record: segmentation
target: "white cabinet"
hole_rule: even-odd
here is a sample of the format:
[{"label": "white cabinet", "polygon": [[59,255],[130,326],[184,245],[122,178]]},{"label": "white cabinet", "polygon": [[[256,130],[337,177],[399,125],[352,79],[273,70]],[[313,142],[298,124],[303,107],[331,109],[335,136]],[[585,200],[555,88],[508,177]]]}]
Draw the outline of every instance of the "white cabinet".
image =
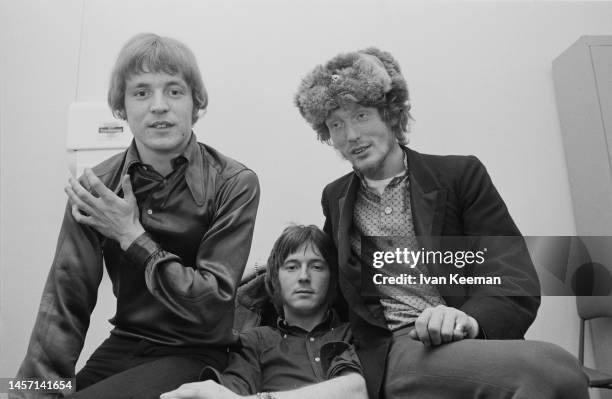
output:
[{"label": "white cabinet", "polygon": [[[583,36],[553,61],[553,73],[559,117],[565,150],[577,232],[581,236],[612,236],[612,36]],[[591,322],[590,339],[594,357],[592,362],[589,358],[586,363],[612,374],[612,319],[599,319]],[[612,263],[612,248],[601,248],[608,251],[595,260],[602,264],[610,271]],[[599,393],[602,399],[612,398],[612,391],[602,390]]]},{"label": "white cabinet", "polygon": [[557,105],[565,149],[577,231],[578,235],[612,235],[612,36],[583,36],[553,61],[553,74],[557,101]]},{"label": "white cabinet", "polygon": [[132,135],[126,122],[114,118],[107,104],[100,102],[80,102],[71,104],[68,117],[68,132],[66,145],[68,153],[69,168],[72,175],[77,177],[81,175],[84,168],[92,167],[128,147],[132,139]]}]

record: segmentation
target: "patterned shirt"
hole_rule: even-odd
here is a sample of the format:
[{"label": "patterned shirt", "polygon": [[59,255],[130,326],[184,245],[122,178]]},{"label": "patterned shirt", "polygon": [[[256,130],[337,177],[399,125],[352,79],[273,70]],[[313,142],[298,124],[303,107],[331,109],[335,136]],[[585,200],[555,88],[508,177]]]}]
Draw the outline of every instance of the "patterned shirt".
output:
[{"label": "patterned shirt", "polygon": [[[407,167],[405,173],[394,177],[385,188],[381,196],[370,189],[363,175],[357,171],[361,184],[358,191],[353,216],[353,223],[350,233],[351,250],[360,258],[362,237],[375,237],[374,241],[377,245],[376,251],[391,251],[395,252],[396,248],[405,248],[409,251],[418,251],[419,247],[414,231],[410,198],[410,190]],[[388,329],[395,330],[412,324],[424,309],[445,303],[435,286],[423,284],[389,285],[377,285],[381,297],[380,301],[383,307]],[[418,280],[420,275],[429,276],[427,268],[419,264],[412,268],[406,264],[388,264],[376,271],[384,276],[396,276],[401,274],[414,275]],[[404,159],[405,166],[407,166],[406,157]]]}]

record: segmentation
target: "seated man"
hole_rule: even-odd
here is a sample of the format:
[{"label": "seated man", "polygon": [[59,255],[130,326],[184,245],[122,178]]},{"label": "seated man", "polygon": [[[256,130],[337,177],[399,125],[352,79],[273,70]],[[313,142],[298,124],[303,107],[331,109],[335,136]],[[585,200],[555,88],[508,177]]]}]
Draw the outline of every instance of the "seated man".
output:
[{"label": "seated man", "polygon": [[[105,265],[113,285],[113,292],[117,299],[116,314],[111,320],[114,328],[76,376],[77,398],[150,398],[198,377],[200,370],[207,365],[224,368],[227,360],[227,347],[237,339],[232,332],[235,291],[249,254],[259,197],[259,188],[256,174],[240,163],[197,141],[191,129],[207,106],[207,95],[194,54],[182,42],[153,34],[139,34],[130,39],[120,51],[111,76],[108,101],[114,115],[127,121],[135,138],[129,148],[85,172],[79,181],[71,179],[66,191],[69,198],[54,260],[47,280],[27,353],[17,375],[22,379],[37,378],[46,379],[75,378],[75,365],[83,345]],[[37,392],[21,392],[26,396],[37,396]]]},{"label": "seated man", "polygon": [[337,266],[334,246],[329,237],[315,226],[289,226],[275,242],[268,261],[266,280],[266,288],[276,309],[281,315],[275,328],[265,326],[253,328],[240,336],[241,349],[231,353],[227,369],[222,374],[210,367],[205,369],[201,376],[208,381],[186,384],[175,390],[161,395],[161,399],[189,399],[235,398],[241,395],[255,395],[259,398],[300,398],[304,397],[331,398],[367,398],[365,383],[360,373],[361,368],[352,346],[347,343],[350,337],[349,324],[340,322],[336,313],[331,307],[337,292]]},{"label": "seated man", "polygon": [[[539,283],[521,235],[483,165],[473,156],[444,156],[421,154],[408,147],[409,99],[407,85],[398,63],[391,55],[376,48],[339,55],[317,67],[303,79],[295,98],[299,111],[316,132],[319,140],[332,145],[352,166],[352,171],[327,185],[323,191],[322,202],[326,230],[337,246],[340,289],[350,308],[349,320],[355,336],[354,344],[362,362],[370,398],[489,398],[576,399],[588,397],[586,379],[574,357],[555,345],[521,340],[534,319],[539,305]],[[473,239],[495,244],[481,261],[470,266],[434,264],[417,260],[408,267],[391,263],[378,270],[390,273],[386,285],[373,280],[372,254],[394,254],[401,250],[413,255],[441,249],[441,243],[469,242]],[[490,277],[497,284],[448,284],[443,278],[449,271],[461,277]],[[403,273],[409,277],[402,283]]]}]

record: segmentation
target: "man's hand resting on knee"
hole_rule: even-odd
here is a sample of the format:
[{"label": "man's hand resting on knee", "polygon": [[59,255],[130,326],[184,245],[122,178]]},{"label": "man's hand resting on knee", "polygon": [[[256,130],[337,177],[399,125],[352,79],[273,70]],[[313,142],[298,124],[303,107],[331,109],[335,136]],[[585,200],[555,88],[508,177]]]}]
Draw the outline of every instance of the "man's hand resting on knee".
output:
[{"label": "man's hand resting on knee", "polygon": [[467,338],[477,338],[479,331],[479,326],[477,320],[458,309],[441,305],[431,308],[426,308],[416,320],[414,330],[410,331],[409,336],[413,339],[421,341],[425,346],[437,346],[442,344],[461,340]]}]

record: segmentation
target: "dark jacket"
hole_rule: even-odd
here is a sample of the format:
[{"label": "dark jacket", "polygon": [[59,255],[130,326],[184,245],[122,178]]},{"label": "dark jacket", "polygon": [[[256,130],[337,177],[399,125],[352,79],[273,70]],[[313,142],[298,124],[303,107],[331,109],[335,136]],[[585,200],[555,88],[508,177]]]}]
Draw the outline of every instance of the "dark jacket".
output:
[{"label": "dark jacket", "polygon": [[[415,232],[423,248],[437,248],[441,236],[515,236],[502,251],[487,257],[486,262],[475,270],[469,266],[456,271],[462,275],[478,271],[480,275],[503,276],[503,284],[497,287],[481,286],[470,288],[463,286],[437,286],[447,305],[460,309],[477,320],[485,337],[491,339],[521,339],[535,317],[539,304],[539,282],[524,242],[505,205],[481,162],[473,156],[444,156],[424,155],[404,147],[408,160],[410,195]],[[341,291],[349,305],[350,311],[349,317],[354,334],[355,344],[363,365],[370,397],[378,397],[383,379],[386,358],[392,334],[387,328],[381,304],[377,297],[362,296],[362,263],[352,253],[349,239],[356,195],[360,182],[356,174],[352,172],[325,186],[322,197],[323,212],[326,218],[324,229],[333,239],[337,247],[340,275],[339,280]],[[429,273],[437,275],[434,267]]]}]

